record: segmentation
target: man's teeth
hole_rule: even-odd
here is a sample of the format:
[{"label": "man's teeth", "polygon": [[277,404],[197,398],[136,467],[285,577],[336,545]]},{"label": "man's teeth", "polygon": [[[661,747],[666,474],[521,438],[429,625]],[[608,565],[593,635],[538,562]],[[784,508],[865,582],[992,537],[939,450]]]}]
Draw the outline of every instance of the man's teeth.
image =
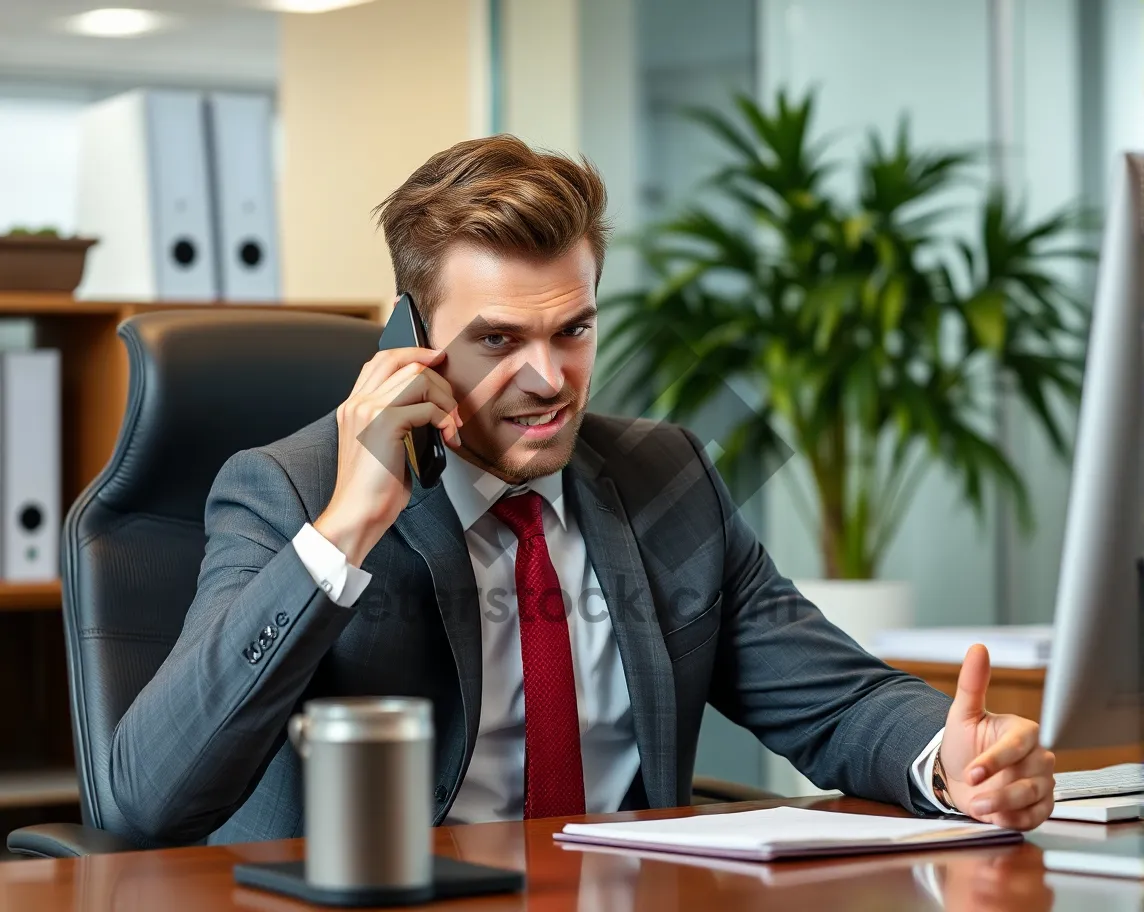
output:
[{"label": "man's teeth", "polygon": [[554,418],[559,410],[557,410],[546,414],[537,416],[523,416],[515,417],[511,420],[516,423],[526,426],[534,426],[548,423]]}]

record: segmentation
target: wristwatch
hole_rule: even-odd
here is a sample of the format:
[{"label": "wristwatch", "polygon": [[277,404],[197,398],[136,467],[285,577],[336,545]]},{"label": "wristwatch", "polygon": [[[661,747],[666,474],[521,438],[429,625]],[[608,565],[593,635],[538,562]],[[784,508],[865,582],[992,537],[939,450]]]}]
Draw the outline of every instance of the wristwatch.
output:
[{"label": "wristwatch", "polygon": [[947,811],[955,814],[957,811],[949,797],[946,776],[939,747],[935,760],[932,776],[932,787],[934,795],[941,806]]}]

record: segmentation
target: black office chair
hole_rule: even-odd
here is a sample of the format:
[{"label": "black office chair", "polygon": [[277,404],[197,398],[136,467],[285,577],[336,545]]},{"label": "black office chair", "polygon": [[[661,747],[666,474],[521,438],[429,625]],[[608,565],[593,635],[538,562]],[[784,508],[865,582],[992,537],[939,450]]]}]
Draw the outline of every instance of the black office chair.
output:
[{"label": "black office chair", "polygon": [[130,832],[112,797],[107,771],[112,732],[131,702],[163,662],[177,638],[194,595],[205,546],[203,519],[206,496],[223,462],[236,451],[278,440],[327,413],[346,397],[364,363],[376,352],[380,327],[362,319],[267,308],[205,309],[146,313],[128,319],[118,328],[129,358],[130,376],[126,411],[112,459],[66,514],[61,544],[64,620],[74,743],[84,826],[54,824],[24,828],[9,835],[11,852],[57,856],[138,848],[118,835]]},{"label": "black office chair", "polygon": [[[131,831],[112,798],[107,770],[113,730],[136,696],[159,668],[177,639],[194,596],[205,547],[204,504],[217,472],[232,453],[282,438],[336,408],[352,387],[363,364],[376,352],[380,328],[362,319],[269,309],[213,309],[155,312],[131,317],[118,328],[129,355],[130,379],[125,417],[110,462],[67,512],[62,537],[63,608],[73,732],[83,824],[45,824],[16,830],[7,837],[10,852],[40,857],[63,857],[149,848],[123,836]],[[714,780],[697,780],[697,801],[768,797],[768,793]]]}]

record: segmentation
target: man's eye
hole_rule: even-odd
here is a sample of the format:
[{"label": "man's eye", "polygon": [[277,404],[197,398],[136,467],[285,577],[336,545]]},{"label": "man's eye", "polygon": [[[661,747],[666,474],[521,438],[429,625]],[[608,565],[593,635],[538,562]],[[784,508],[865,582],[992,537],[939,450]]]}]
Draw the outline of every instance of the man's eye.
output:
[{"label": "man's eye", "polygon": [[504,345],[495,340],[507,340],[506,336],[502,334],[492,334],[482,337],[482,341],[492,348],[499,348]]},{"label": "man's eye", "polygon": [[591,324],[580,324],[575,326],[566,328],[563,332],[573,337],[579,336],[591,328]]}]

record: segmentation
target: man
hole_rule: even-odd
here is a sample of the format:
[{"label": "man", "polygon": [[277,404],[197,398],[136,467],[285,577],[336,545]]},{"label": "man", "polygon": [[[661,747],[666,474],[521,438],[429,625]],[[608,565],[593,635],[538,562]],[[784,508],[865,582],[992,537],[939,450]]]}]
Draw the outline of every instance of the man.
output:
[{"label": "man", "polygon": [[[416,694],[433,700],[436,731],[435,822],[468,822],[687,804],[701,719],[708,701],[790,760],[817,784],[927,812],[954,811],[1019,829],[1037,826],[1052,810],[1053,756],[1039,747],[1035,723],[984,711],[989,659],[981,646],[969,652],[954,701],[870,656],[828,622],[780,574],[742,519],[695,436],[681,427],[586,413],[597,342],[595,292],[606,252],[605,189],[594,169],[502,136],[462,143],[431,158],[379,208],[399,290],[411,292],[427,324],[431,349],[396,349],[374,356],[336,412],[278,443],[237,454],[220,470],[206,507],[207,548],[196,597],[173,652],[120,721],[109,761],[115,800],[140,837],[157,842],[263,840],[303,833],[300,761],[284,737],[288,718],[311,696]],[[412,427],[438,427],[449,449],[441,484],[424,489],[408,472],[402,438]]]}]

